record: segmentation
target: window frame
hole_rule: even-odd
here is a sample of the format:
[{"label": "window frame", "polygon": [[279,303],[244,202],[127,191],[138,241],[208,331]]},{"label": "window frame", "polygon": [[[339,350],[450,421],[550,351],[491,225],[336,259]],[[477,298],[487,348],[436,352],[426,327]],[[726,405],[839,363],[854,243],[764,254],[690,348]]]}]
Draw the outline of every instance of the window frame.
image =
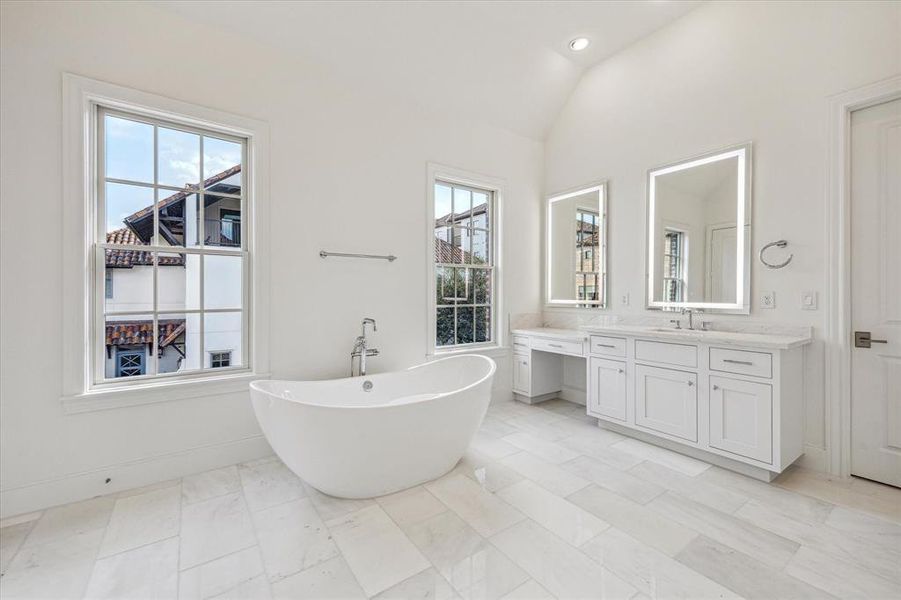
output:
[{"label": "window frame", "polygon": [[[504,347],[504,328],[499,325],[503,314],[503,243],[503,204],[504,184],[503,180],[443,165],[427,163],[426,237],[427,265],[427,312],[426,357],[500,349]],[[491,266],[491,278],[490,323],[491,341],[443,346],[437,346],[437,322],[436,273],[438,267],[447,266],[435,262],[435,186],[440,183],[472,189],[482,192],[489,192],[489,242],[488,249]],[[465,268],[468,264],[448,265]]]},{"label": "window frame", "polygon": [[[269,137],[268,126],[263,122],[80,76],[63,73],[63,288],[71,301],[64,303],[63,346],[64,379],[61,400],[66,413],[75,413],[156,402],[208,396],[247,390],[247,381],[269,377],[268,303],[268,191]],[[141,117],[171,124],[180,129],[193,128],[217,137],[246,139],[241,173],[245,197],[242,238],[247,238],[242,314],[244,366],[237,368],[142,376],[98,382],[96,375],[99,359],[96,352],[106,349],[98,340],[95,298],[103,293],[105,264],[95,249],[98,243],[106,241],[104,219],[95,200],[101,182],[98,177],[99,105],[113,112],[124,112],[128,118]],[[161,247],[162,252],[192,253],[191,247]],[[240,251],[232,249],[220,253],[238,257]],[[174,314],[182,311],[161,311]]]}]

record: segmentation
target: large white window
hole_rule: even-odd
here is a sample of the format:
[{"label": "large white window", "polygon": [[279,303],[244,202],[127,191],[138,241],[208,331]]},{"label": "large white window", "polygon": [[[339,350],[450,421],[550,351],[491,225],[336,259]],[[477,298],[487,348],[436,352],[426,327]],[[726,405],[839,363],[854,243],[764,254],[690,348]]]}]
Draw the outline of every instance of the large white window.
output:
[{"label": "large white window", "polygon": [[431,279],[433,291],[430,313],[431,347],[437,351],[497,345],[497,286],[497,218],[498,190],[491,186],[470,182],[465,182],[439,175],[431,178],[430,212],[432,236]]},{"label": "large white window", "polygon": [[[248,263],[247,239],[240,224],[248,202],[243,181],[247,139],[118,110],[97,106],[96,214],[94,316],[95,384],[119,378],[145,379],[195,373],[210,369],[238,369],[245,366],[247,329],[245,316]],[[231,357],[226,361],[218,359],[224,352]]]}]

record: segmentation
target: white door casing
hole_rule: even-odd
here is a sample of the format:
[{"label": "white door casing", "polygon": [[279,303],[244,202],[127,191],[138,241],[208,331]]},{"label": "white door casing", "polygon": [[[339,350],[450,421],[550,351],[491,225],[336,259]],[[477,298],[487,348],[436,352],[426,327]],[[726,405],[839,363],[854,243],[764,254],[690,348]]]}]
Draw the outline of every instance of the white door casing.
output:
[{"label": "white door casing", "polygon": [[901,99],[852,112],[850,141],[851,253],[850,293],[852,331],[868,331],[874,340],[886,340],[886,343],[872,343],[870,348],[851,347],[851,474],[901,487]]}]

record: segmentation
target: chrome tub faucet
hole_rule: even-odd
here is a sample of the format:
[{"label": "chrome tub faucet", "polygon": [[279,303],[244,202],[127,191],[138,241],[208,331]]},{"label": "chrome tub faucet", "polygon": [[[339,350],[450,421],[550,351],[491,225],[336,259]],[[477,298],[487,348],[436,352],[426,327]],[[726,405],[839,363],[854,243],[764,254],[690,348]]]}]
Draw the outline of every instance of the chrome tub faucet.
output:
[{"label": "chrome tub faucet", "polygon": [[358,358],[359,370],[359,376],[366,376],[366,360],[368,356],[379,356],[379,350],[375,348],[368,348],[367,331],[367,325],[371,325],[373,333],[377,331],[376,320],[367,317],[363,319],[361,327],[361,335],[356,338],[351,355],[351,377],[354,377],[354,359]]}]

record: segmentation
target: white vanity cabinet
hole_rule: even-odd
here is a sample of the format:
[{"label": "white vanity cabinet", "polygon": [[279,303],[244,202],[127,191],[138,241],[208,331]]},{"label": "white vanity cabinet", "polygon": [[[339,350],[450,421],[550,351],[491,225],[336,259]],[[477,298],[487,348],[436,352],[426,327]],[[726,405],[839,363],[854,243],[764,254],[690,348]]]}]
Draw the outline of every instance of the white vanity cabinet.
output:
[{"label": "white vanity cabinet", "polygon": [[[803,427],[802,351],[809,338],[789,339],[785,337],[717,332],[668,332],[650,336],[645,330],[610,327],[590,336],[587,379],[588,387],[587,412],[623,434],[633,430],[636,436],[729,467],[741,463],[755,467],[751,473],[764,478],[771,478],[795,461],[802,453]],[[737,346],[747,340],[748,347]]]},{"label": "white vanity cabinet", "polygon": [[692,442],[698,442],[698,402],[697,383],[698,377],[696,373],[639,364],[635,365],[635,424],[642,427]]},{"label": "white vanity cabinet", "polygon": [[627,388],[626,363],[622,361],[611,360],[592,356],[589,360],[588,395],[587,404],[588,413],[614,419],[620,422],[625,422],[627,418]]},{"label": "white vanity cabinet", "polygon": [[543,328],[537,328],[530,330],[515,330],[512,335],[513,357],[513,391],[515,399],[527,403],[532,404],[558,397],[564,387],[564,360],[568,357],[586,357],[588,334],[578,331]]},{"label": "white vanity cabinet", "polygon": [[531,390],[531,378],[530,357],[528,353],[514,353],[513,362],[513,392],[529,397]]}]

